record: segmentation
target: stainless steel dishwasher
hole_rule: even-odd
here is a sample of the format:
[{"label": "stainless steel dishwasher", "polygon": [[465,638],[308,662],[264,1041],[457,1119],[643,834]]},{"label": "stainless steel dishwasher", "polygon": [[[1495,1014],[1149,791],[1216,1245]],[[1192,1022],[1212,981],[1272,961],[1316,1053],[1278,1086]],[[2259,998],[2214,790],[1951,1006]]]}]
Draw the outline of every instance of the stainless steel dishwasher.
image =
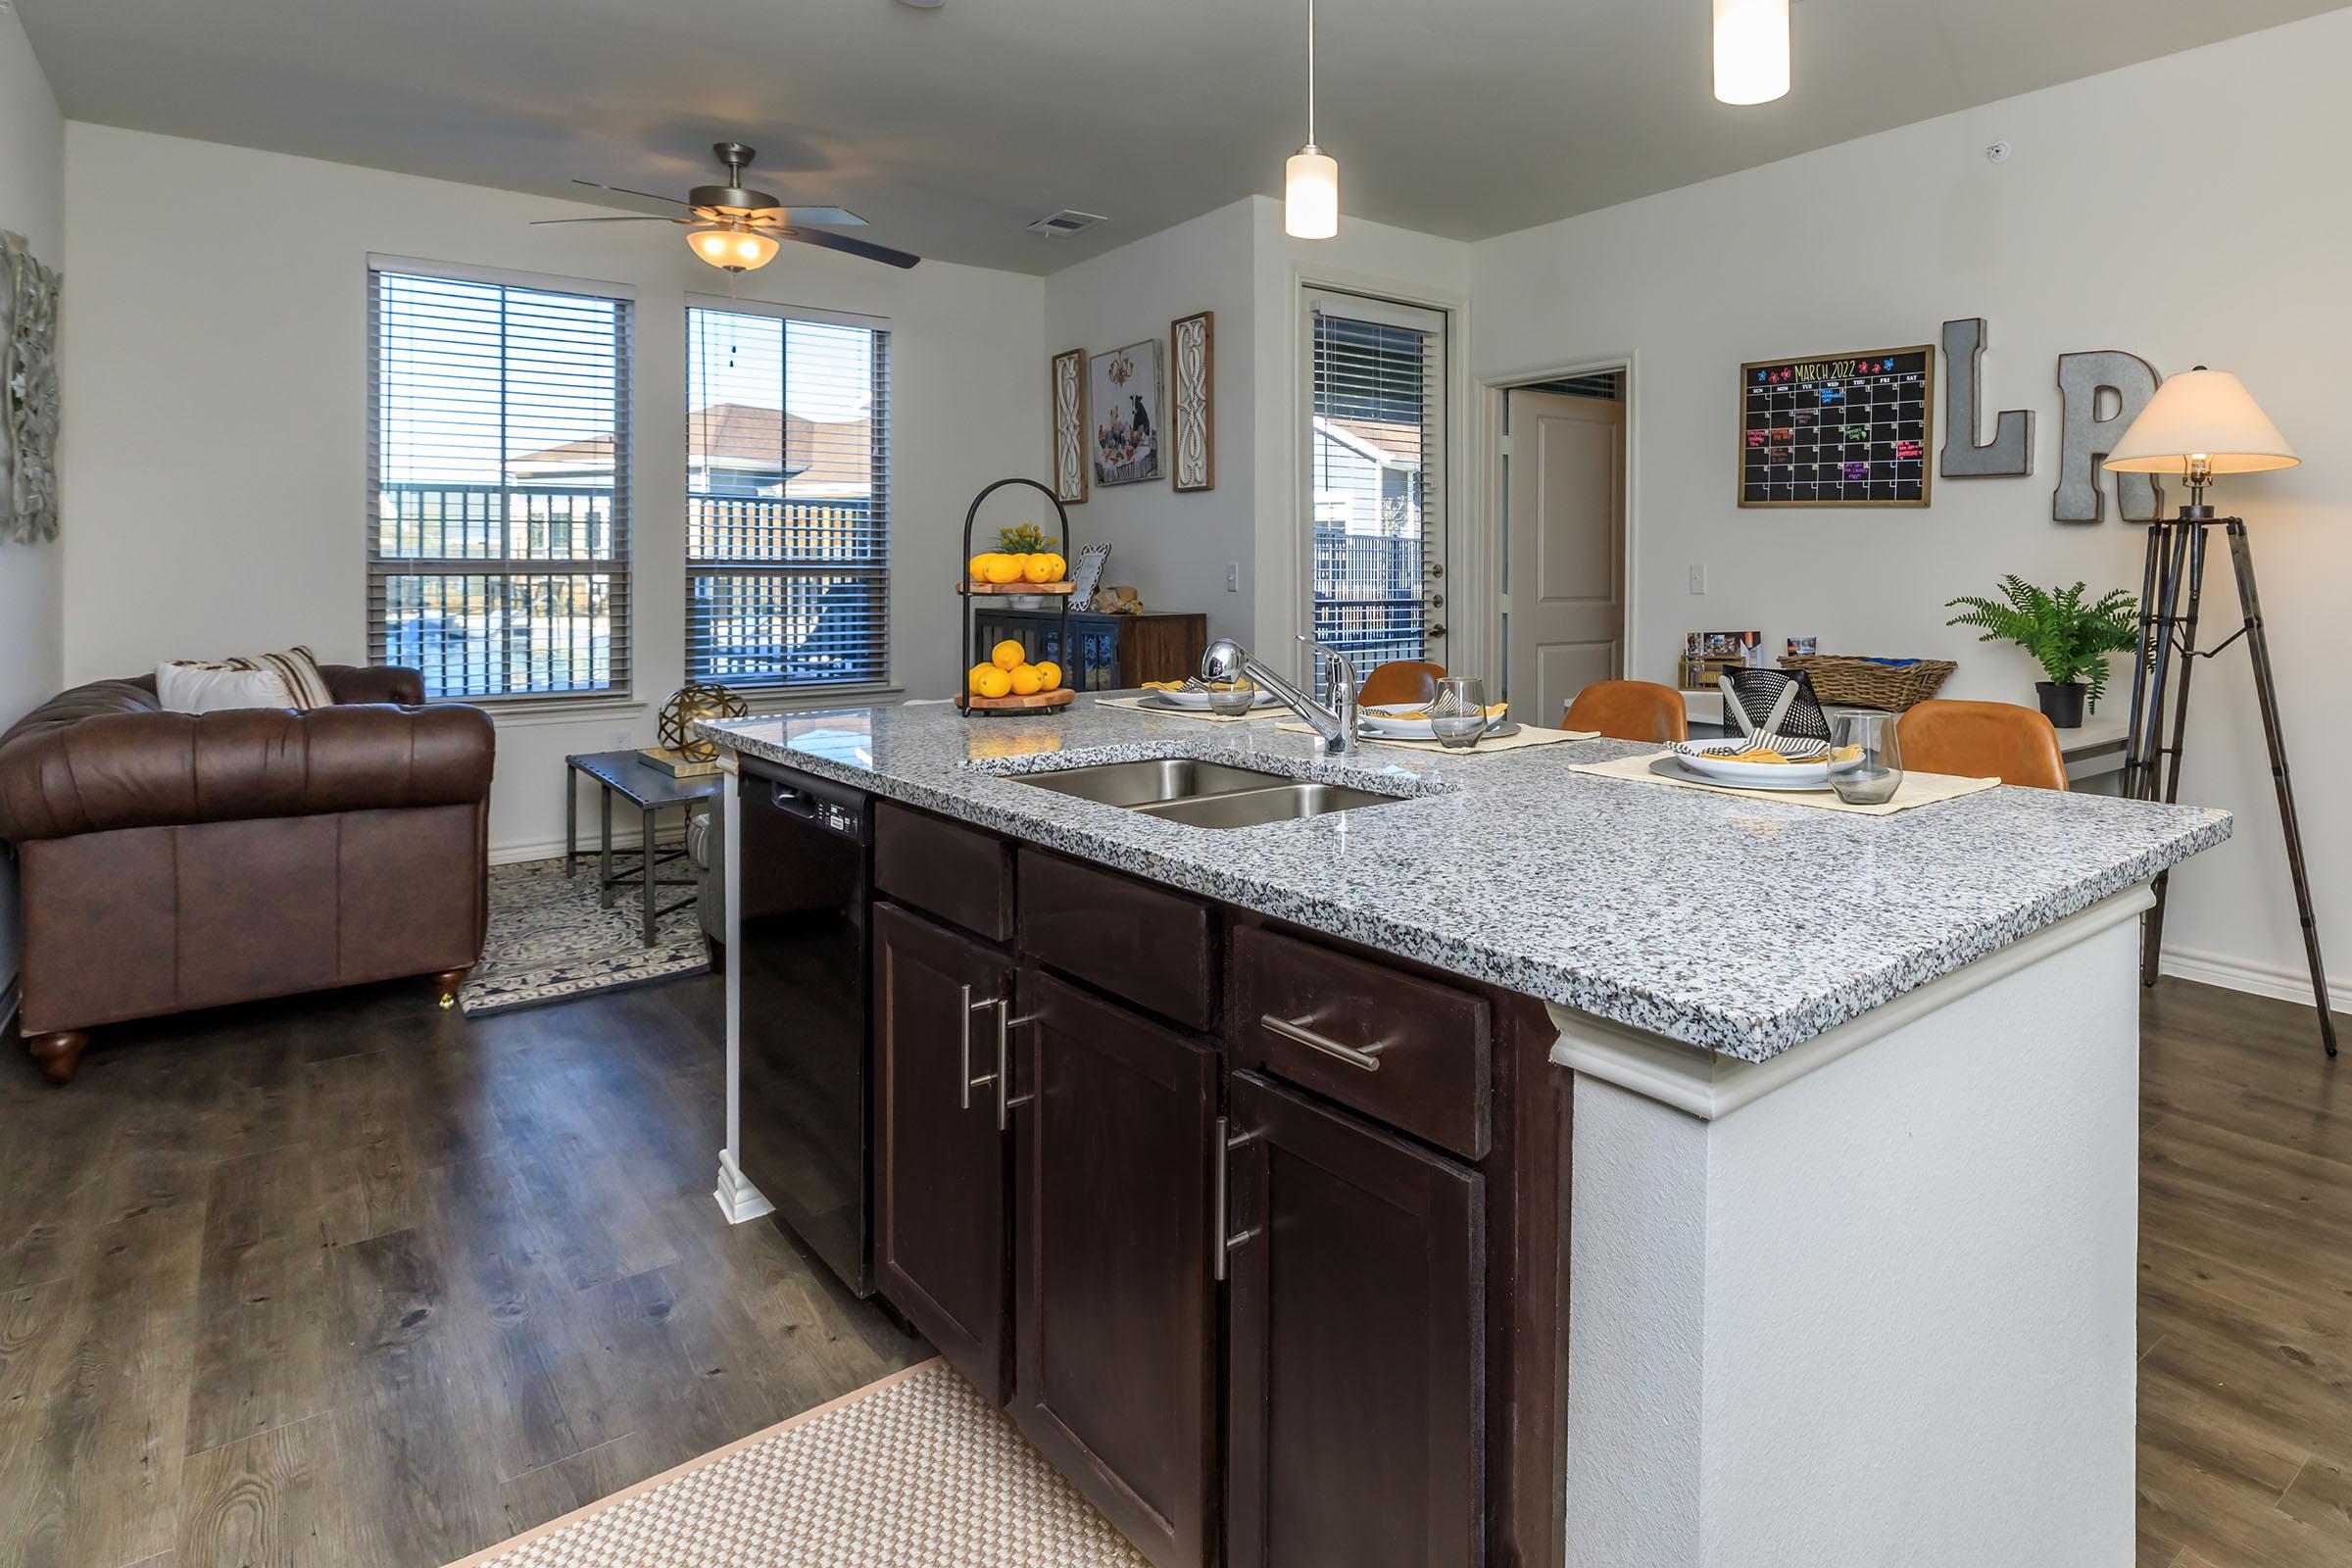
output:
[{"label": "stainless steel dishwasher", "polygon": [[868,892],[872,858],[872,811],[866,794],[820,777],[745,758],[732,802],[740,823],[738,944],[728,956],[740,989],[740,1164],[744,1177],[774,1204],[777,1216],[859,1297],[871,1295],[870,1238],[871,1200]]}]

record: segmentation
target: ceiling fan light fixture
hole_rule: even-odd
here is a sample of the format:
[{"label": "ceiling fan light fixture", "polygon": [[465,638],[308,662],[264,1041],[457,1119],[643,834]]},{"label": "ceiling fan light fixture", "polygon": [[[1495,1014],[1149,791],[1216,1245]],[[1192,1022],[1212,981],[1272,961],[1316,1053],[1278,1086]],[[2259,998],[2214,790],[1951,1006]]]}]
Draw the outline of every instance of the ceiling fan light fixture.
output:
[{"label": "ceiling fan light fixture", "polygon": [[689,246],[700,259],[712,266],[733,273],[759,270],[772,261],[780,249],[779,241],[771,235],[743,224],[727,223],[695,228],[687,236]]},{"label": "ceiling fan light fixture", "polygon": [[1789,0],[1713,0],[1713,81],[1715,98],[1727,104],[1742,106],[1759,104],[1785,97],[1790,89],[1790,56]]}]

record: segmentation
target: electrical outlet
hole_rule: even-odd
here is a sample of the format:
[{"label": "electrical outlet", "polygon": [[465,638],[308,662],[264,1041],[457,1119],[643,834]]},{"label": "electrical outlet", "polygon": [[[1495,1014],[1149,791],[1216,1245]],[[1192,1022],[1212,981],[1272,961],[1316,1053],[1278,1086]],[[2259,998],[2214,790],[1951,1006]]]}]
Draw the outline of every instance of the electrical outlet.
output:
[{"label": "electrical outlet", "polygon": [[1692,595],[1704,595],[1708,593],[1707,568],[1704,564],[1692,564],[1689,569],[1689,592]]},{"label": "electrical outlet", "polygon": [[1228,562],[1225,570],[1225,588],[1230,593],[1238,593],[1240,585],[1240,564]]}]

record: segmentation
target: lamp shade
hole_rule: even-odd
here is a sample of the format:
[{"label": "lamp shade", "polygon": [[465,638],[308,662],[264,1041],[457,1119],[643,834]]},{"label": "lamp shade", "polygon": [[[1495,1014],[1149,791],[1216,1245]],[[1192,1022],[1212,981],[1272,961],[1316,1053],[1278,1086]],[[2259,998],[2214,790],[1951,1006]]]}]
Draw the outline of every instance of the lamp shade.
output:
[{"label": "lamp shade", "polygon": [[1734,105],[1754,105],[1787,96],[1790,87],[1789,0],[1712,0],[1714,93],[1718,101]]},{"label": "lamp shade", "polygon": [[1285,231],[1290,237],[1305,239],[1330,239],[1337,235],[1339,224],[1339,173],[1337,161],[1310,144],[1286,161]]},{"label": "lamp shade", "polygon": [[757,270],[773,260],[780,248],[779,242],[771,236],[745,225],[720,224],[693,229],[687,236],[689,245],[700,258],[710,265],[732,272]]},{"label": "lamp shade", "polygon": [[2172,473],[2202,464],[2213,473],[2254,472],[2299,466],[2300,460],[2233,373],[2200,368],[2166,379],[2106,459],[2104,467],[2117,471]]}]

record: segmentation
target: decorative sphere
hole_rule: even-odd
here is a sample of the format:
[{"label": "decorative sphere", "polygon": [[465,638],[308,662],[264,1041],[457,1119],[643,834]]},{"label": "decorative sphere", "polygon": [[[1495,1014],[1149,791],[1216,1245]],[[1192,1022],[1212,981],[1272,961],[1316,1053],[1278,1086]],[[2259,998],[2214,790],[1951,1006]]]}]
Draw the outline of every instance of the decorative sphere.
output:
[{"label": "decorative sphere", "polygon": [[744,717],[749,711],[745,703],[733,693],[715,684],[691,681],[673,693],[658,713],[658,733],[662,746],[692,760],[707,761],[716,758],[718,748],[710,741],[692,736],[688,729],[695,721]]}]

